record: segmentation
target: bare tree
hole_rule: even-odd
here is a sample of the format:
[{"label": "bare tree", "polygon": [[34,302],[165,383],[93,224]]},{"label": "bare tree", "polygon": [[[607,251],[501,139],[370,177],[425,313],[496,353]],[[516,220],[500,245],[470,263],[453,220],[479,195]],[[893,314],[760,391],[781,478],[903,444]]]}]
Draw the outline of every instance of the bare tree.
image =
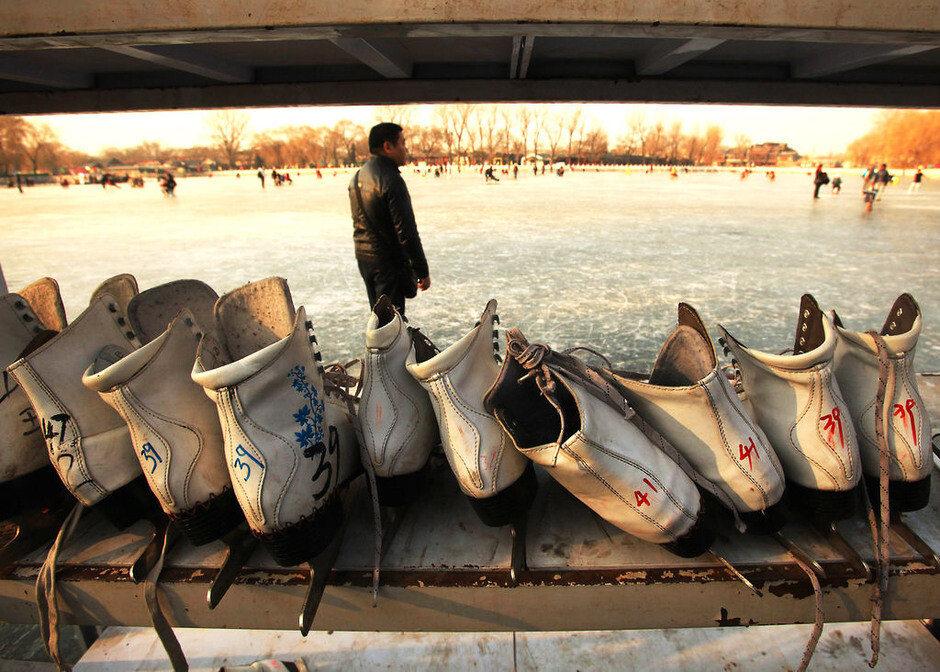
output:
[{"label": "bare tree", "polygon": [[706,128],[704,144],[702,154],[702,163],[705,165],[711,165],[717,160],[724,134],[724,130],[719,125],[711,124]]},{"label": "bare tree", "polygon": [[682,130],[682,120],[674,120],[669,126],[666,131],[664,140],[666,149],[666,155],[669,163],[673,164],[677,162],[679,157],[681,144],[683,139]]},{"label": "bare tree", "polygon": [[27,125],[23,141],[24,152],[31,164],[33,173],[38,172],[41,159],[45,156],[53,155],[59,144],[56,133],[49,124],[45,123]]},{"label": "bare tree", "polygon": [[242,110],[226,109],[213,112],[206,117],[205,122],[209,129],[214,143],[229,167],[236,165],[238,155],[247,136],[250,119],[249,112]]},{"label": "bare tree", "polygon": [[158,142],[152,141],[144,141],[139,147],[141,151],[148,159],[155,160],[161,163],[165,163],[173,154],[172,150],[164,147]]},{"label": "bare tree", "polygon": [[590,128],[584,133],[583,150],[589,163],[598,163],[600,159],[608,151],[608,138],[607,134],[596,122],[592,122]]},{"label": "bare tree", "polygon": [[470,104],[464,103],[463,104],[441,105],[435,107],[434,115],[443,126],[452,158],[459,162],[462,151],[463,142],[469,133],[468,123],[474,106]]},{"label": "bare tree", "polygon": [[534,119],[533,108],[527,104],[514,106],[514,110],[516,118],[515,123],[515,127],[519,135],[519,139],[521,146],[521,151],[519,152],[523,159],[527,157],[528,139],[531,132]]},{"label": "bare tree", "polygon": [[546,124],[546,138],[548,143],[550,154],[550,159],[553,164],[555,162],[556,152],[561,140],[564,130],[564,126],[563,119],[558,112],[554,112],[548,118]]},{"label": "bare tree", "polygon": [[0,174],[9,174],[19,169],[25,156],[24,142],[29,124],[23,117],[12,116],[0,116]]},{"label": "bare tree", "polygon": [[575,138],[580,128],[583,133],[583,126],[582,109],[580,105],[571,108],[569,113],[564,118],[564,124],[568,139],[567,148],[567,157],[570,162],[573,154],[573,146],[575,142]]},{"label": "bare tree", "polygon": [[543,105],[536,105],[532,111],[532,125],[533,151],[533,155],[538,156],[539,141],[543,136],[548,119],[549,114],[548,112],[549,108]]},{"label": "bare tree", "polygon": [[376,123],[388,122],[395,123],[406,129],[412,124],[415,110],[415,106],[409,105],[382,105],[377,108],[375,116]]},{"label": "bare tree", "polygon": [[627,120],[627,132],[624,144],[630,154],[636,153],[645,158],[647,153],[649,126],[644,110],[636,108],[631,113]]}]

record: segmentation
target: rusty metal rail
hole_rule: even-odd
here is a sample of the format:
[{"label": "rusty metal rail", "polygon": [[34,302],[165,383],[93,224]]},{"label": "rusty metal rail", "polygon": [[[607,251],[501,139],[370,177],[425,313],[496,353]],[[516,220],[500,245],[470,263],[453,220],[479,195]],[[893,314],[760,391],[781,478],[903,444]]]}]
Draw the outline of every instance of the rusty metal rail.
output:
[{"label": "rusty metal rail", "polygon": [[[446,468],[434,469],[426,492],[408,511],[384,555],[378,606],[372,607],[371,586],[372,532],[369,505],[361,491],[350,503],[348,530],[312,628],[319,630],[472,631],[527,630],[583,630],[712,626],[750,624],[811,623],[815,614],[811,584],[785,549],[771,538],[740,536],[729,524],[714,547],[764,595],[760,598],[712,556],[681,560],[653,545],[639,541],[603,522],[544,474],[530,518],[526,549],[528,564],[513,587],[510,575],[511,537],[508,529],[486,528],[478,522]],[[224,547],[219,541],[198,549],[181,542],[169,555],[163,581],[165,609],[173,626],[278,629],[295,629],[310,570],[278,567],[262,548],[255,550],[216,609],[207,608],[206,593],[223,560]],[[150,625],[142,588],[129,578],[128,570],[149,536],[148,524],[141,522],[119,534],[92,514],[61,555],[60,603],[66,623]],[[872,584],[856,560],[809,525],[790,523],[784,535],[822,565],[826,621],[856,621],[868,619]],[[936,618],[940,597],[940,570],[899,534],[893,531],[890,594],[883,613],[886,619]],[[36,622],[33,586],[48,544],[0,572],[0,619],[10,622]],[[936,493],[930,508],[904,516],[904,523],[935,552],[940,548],[940,507]],[[871,565],[873,554],[867,525],[860,516],[837,525],[847,544]],[[940,475],[934,471],[934,493],[940,492]]]}]

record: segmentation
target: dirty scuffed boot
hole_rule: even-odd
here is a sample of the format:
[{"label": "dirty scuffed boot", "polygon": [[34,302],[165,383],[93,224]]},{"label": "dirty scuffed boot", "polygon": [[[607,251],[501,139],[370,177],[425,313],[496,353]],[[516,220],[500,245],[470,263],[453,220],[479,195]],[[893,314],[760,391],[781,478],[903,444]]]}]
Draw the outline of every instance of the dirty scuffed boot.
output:
[{"label": "dirty scuffed boot", "polygon": [[0,520],[4,520],[24,510],[41,506],[55,498],[62,490],[62,485],[49,460],[39,420],[24,390],[5,368],[20,357],[27,347],[43,334],[51,335],[23,295],[10,293],[0,297]]},{"label": "dirty scuffed boot", "polygon": [[844,328],[838,317],[834,314],[837,337],[835,356],[835,374],[857,432],[864,474],[869,491],[877,497],[879,474],[879,452],[875,432],[876,422],[883,422],[889,455],[889,500],[891,509],[901,512],[919,510],[927,505],[930,491],[931,451],[931,422],[918,389],[913,364],[917,341],[922,328],[922,318],[919,306],[910,294],[903,294],[895,302],[880,332],[886,350],[887,364],[885,368],[886,388],[882,418],[876,418],[875,402],[880,368],[877,346],[873,335]]},{"label": "dirty scuffed boot", "polygon": [[121,415],[127,423],[144,475],[166,514],[175,521],[194,546],[207,543],[222,536],[244,519],[234,494],[225,461],[221,429],[216,406],[191,378],[198,343],[203,334],[190,312],[186,310],[178,315],[161,335],[137,350],[125,353],[112,346],[106,347],[84,373],[83,382]]},{"label": "dirty scuffed boot", "polygon": [[406,365],[409,372],[429,393],[440,430],[445,455],[461,489],[484,524],[495,527],[511,523],[526,513],[535,495],[537,485],[532,464],[514,448],[511,439],[492,415],[484,409],[483,398],[498,376],[500,369],[493,342],[496,301],[490,300],[477,325],[461,339],[440,353],[425,359],[430,353],[419,353],[416,347],[412,349]]},{"label": "dirty scuffed boot", "polygon": [[760,426],[765,432],[784,467],[791,504],[808,512],[816,521],[827,522],[849,518],[857,508],[856,486],[861,476],[859,450],[847,407],[833,372],[833,360],[836,344],[836,335],[829,318],[821,312],[815,299],[809,293],[802,296],[793,354],[776,355],[748,348],[731,336],[723,327],[718,326],[741,374],[744,393]]},{"label": "dirty scuffed boot", "polygon": [[228,344],[228,349],[210,335],[203,336],[191,376],[215,402],[222,425],[226,462],[236,495],[253,533],[261,539],[279,564],[289,567],[314,558],[329,545],[341,528],[344,516],[340,495],[343,488],[361,472],[359,449],[347,404],[326,393],[314,337],[303,307],[295,312],[285,280],[274,278],[245,286],[220,297],[215,310],[221,338]]},{"label": "dirty scuffed boot", "polygon": [[695,557],[708,550],[715,536],[713,523],[708,519],[704,502],[692,480],[679,465],[658,449],[630,420],[633,412],[622,398],[618,409],[611,404],[618,395],[606,381],[571,358],[554,352],[540,344],[531,345],[517,328],[507,331],[507,355],[498,378],[485,396],[485,404],[512,438],[518,451],[543,467],[553,478],[608,522],[641,539],[661,545],[681,557]]},{"label": "dirty scuffed boot", "polygon": [[419,332],[406,323],[387,297],[383,295],[377,302],[370,316],[366,333],[366,351],[362,371],[362,391],[359,414],[365,449],[371,459],[376,478],[379,502],[384,505],[399,505],[413,500],[418,493],[422,474],[432,449],[439,441],[439,429],[428,394],[406,370],[405,364],[412,347],[419,351],[418,358],[427,359],[438,353],[435,347]]},{"label": "dirty scuffed boot", "polygon": [[730,383],[719,368],[713,343],[697,311],[688,304],[680,303],[678,307],[678,324],[662,347],[648,379],[611,371],[609,378],[634,409],[639,417],[675,447],[703,477],[712,483],[728,497],[737,515],[750,533],[773,533],[786,523],[785,483],[782,468],[762,429],[750,418]]},{"label": "dirty scuffed boot", "polygon": [[127,426],[123,419],[96,394],[82,385],[82,374],[104,348],[109,346],[130,352],[140,345],[114,298],[103,293],[76,319],[61,332],[10,365],[9,370],[26,392],[39,419],[49,458],[68,490],[85,506],[95,506],[119,528],[125,527],[154,510],[155,502],[144,481]]}]

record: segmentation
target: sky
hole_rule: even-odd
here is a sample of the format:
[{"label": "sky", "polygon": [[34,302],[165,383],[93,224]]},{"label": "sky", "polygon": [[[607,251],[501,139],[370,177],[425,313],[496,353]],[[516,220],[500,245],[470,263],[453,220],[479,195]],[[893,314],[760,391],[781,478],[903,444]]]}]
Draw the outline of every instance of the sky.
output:
[{"label": "sky", "polygon": [[[650,121],[663,120],[667,123],[682,119],[684,132],[688,133],[698,125],[702,131],[708,124],[715,123],[725,128],[725,145],[734,144],[735,137],[743,133],[755,144],[766,142],[785,142],[802,155],[824,155],[843,152],[849,143],[871,130],[876,108],[799,107],[724,105],[602,104],[582,104],[584,116],[595,119],[606,129],[612,145],[626,132],[628,118],[638,109],[643,110]],[[146,141],[155,141],[170,148],[212,144],[205,120],[208,110],[77,114],[27,117],[33,123],[49,123],[57,133],[61,142],[73,149],[95,154],[108,147],[131,147]],[[251,117],[249,130],[255,133],[290,125],[331,126],[341,119],[347,119],[367,127],[377,121],[381,108],[373,106],[322,106],[318,107],[260,108],[248,110]],[[414,105],[413,122],[431,121],[430,105]]]}]

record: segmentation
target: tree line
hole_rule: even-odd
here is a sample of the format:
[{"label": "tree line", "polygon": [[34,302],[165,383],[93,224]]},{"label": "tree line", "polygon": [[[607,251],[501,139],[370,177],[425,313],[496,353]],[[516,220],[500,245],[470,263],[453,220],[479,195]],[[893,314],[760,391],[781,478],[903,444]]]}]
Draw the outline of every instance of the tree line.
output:
[{"label": "tree line", "polygon": [[847,158],[859,165],[867,165],[884,163],[903,168],[940,164],[940,110],[923,111],[919,110],[883,110],[876,115],[875,122],[870,131],[850,144],[846,151]]},{"label": "tree line", "polygon": [[[376,120],[397,122],[406,129],[411,156],[415,161],[487,163],[532,160],[596,163],[651,163],[710,166],[723,160],[726,152],[749,146],[750,139],[739,133],[726,146],[723,127],[713,124],[686,130],[681,119],[652,118],[641,108],[628,108],[623,135],[612,140],[604,128],[578,105],[512,104],[453,104],[425,106],[419,119],[417,106],[387,106],[377,109]],[[193,162],[211,161],[224,168],[343,166],[356,164],[368,157],[367,128],[344,119],[330,127],[302,125],[252,132],[249,110],[221,110],[208,113],[204,121],[211,145],[175,149],[150,140],[130,148],[108,148],[94,156],[71,150],[60,141],[48,123],[33,123],[21,117],[0,116],[0,173],[53,171],[87,165],[132,165],[152,161],[164,164],[182,160]],[[848,146],[847,158],[856,163],[886,162],[901,167],[940,162],[940,111],[887,110],[881,113],[871,131]]]}]

